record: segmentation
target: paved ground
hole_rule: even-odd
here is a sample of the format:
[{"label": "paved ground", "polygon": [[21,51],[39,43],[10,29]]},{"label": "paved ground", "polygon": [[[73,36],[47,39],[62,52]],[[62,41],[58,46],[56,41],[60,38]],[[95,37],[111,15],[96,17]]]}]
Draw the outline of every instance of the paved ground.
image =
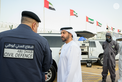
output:
[{"label": "paved ground", "polygon": [[[96,63],[91,66],[93,67],[86,67],[86,64],[82,64],[81,66],[82,70],[82,76],[83,82],[101,82],[102,78],[101,74],[102,70],[102,66],[100,66],[100,65]],[[116,61],[116,82],[117,82],[117,81],[119,78],[118,63],[118,61]],[[108,72],[108,76],[106,82],[111,82],[110,75]],[[56,82],[57,82],[57,78],[53,81]]]}]

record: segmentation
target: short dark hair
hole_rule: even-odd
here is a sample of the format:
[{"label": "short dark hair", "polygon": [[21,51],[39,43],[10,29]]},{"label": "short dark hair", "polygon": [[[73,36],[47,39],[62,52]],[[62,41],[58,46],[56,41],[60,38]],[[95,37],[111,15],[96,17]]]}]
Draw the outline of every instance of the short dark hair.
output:
[{"label": "short dark hair", "polygon": [[28,17],[24,17],[24,15],[21,19],[21,23],[32,23],[32,20],[34,20]]}]

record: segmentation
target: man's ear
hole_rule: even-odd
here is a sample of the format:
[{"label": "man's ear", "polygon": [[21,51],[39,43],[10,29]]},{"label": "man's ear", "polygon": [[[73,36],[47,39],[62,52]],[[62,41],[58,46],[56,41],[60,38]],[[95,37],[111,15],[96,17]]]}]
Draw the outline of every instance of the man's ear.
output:
[{"label": "man's ear", "polygon": [[69,33],[72,38],[73,38],[73,35],[70,33]]},{"label": "man's ear", "polygon": [[36,23],[32,23],[32,29],[34,32],[35,28]]}]

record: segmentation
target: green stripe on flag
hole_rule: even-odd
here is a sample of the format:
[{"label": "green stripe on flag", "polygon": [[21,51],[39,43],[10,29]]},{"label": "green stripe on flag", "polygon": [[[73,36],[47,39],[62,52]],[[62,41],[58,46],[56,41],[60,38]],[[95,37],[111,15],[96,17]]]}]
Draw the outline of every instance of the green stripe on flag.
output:
[{"label": "green stripe on flag", "polygon": [[101,26],[103,25],[99,22],[98,21],[98,26],[102,27]]},{"label": "green stripe on flag", "polygon": [[94,19],[88,18],[89,20],[94,21]]},{"label": "green stripe on flag", "polygon": [[79,16],[77,14],[74,10],[73,14],[77,17]]},{"label": "green stripe on flag", "polygon": [[99,25],[102,26],[102,24],[98,22]]},{"label": "green stripe on flag", "polygon": [[94,19],[88,18],[88,22],[92,24],[94,24]]},{"label": "green stripe on flag", "polygon": [[55,10],[55,9],[51,3],[49,1],[49,9],[54,10]]},{"label": "green stripe on flag", "polygon": [[48,3],[53,6],[50,2]]}]

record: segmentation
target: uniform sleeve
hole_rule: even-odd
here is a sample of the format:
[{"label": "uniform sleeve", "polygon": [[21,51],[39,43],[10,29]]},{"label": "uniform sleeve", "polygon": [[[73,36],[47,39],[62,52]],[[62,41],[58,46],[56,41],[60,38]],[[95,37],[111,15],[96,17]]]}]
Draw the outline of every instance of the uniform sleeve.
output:
[{"label": "uniform sleeve", "polygon": [[43,72],[47,72],[51,66],[53,62],[52,57],[52,51],[50,49],[48,42],[46,42],[44,54],[44,58],[43,62],[42,67]]},{"label": "uniform sleeve", "polygon": [[116,56],[118,54],[119,50],[119,45],[116,41],[116,47],[115,45],[116,52]]},{"label": "uniform sleeve", "polygon": [[[69,54],[67,60],[68,58],[68,67],[67,65],[68,68],[66,72],[65,82],[75,82],[73,81],[77,79],[73,76],[76,76],[73,74],[76,74],[76,70],[78,70],[79,69],[80,55],[81,51],[80,53],[80,49],[78,49],[78,47],[73,46],[75,47],[72,46],[70,51],[67,53]],[[80,69],[80,70],[81,70],[82,69]]]}]

